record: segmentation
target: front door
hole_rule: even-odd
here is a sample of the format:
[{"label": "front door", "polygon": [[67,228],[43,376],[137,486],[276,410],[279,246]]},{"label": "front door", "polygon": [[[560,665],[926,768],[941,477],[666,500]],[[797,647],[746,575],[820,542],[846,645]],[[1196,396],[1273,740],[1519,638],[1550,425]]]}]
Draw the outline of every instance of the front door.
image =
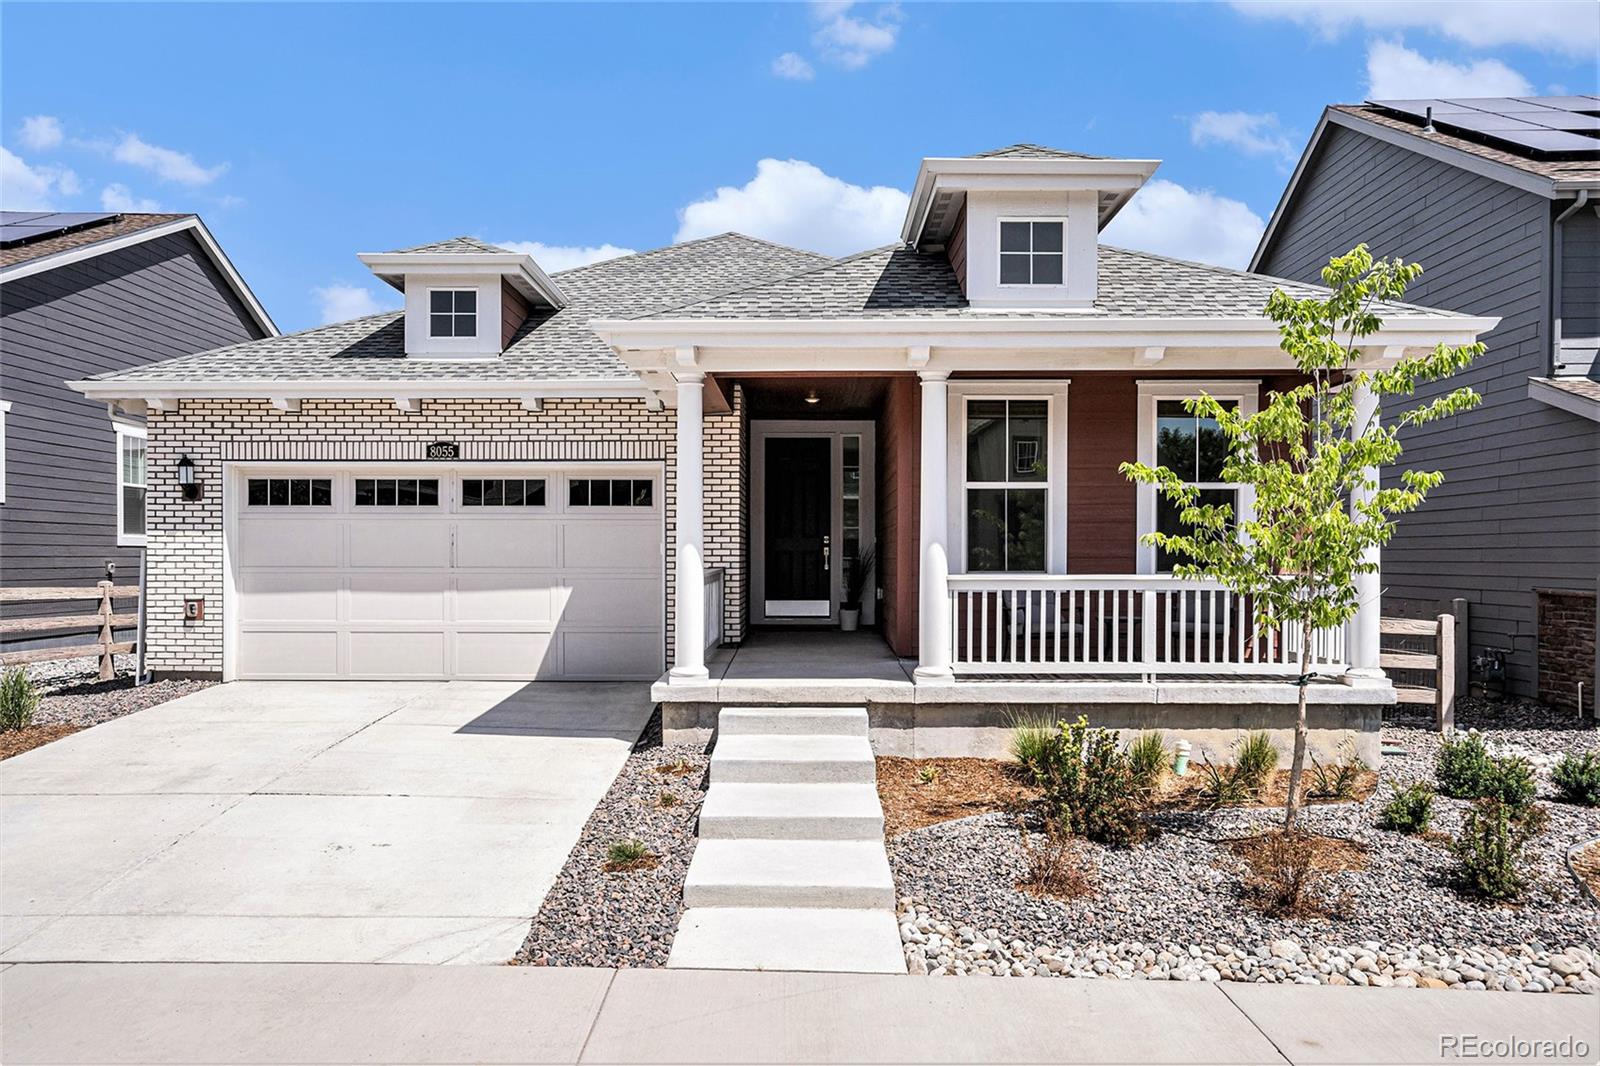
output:
[{"label": "front door", "polygon": [[832,437],[768,437],[765,445],[765,613],[768,618],[828,618],[832,612],[832,547]]}]

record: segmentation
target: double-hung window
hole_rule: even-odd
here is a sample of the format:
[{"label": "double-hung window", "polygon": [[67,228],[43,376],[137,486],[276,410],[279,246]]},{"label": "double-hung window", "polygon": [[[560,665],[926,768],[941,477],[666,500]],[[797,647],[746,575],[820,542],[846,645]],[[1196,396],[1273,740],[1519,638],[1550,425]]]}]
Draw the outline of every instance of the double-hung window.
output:
[{"label": "double-hung window", "polygon": [[429,293],[429,336],[435,338],[473,338],[477,336],[477,289],[431,289]]},{"label": "double-hung window", "polygon": [[1000,285],[1062,285],[1064,281],[1064,220],[1011,220],[1001,219],[1000,224]]},{"label": "double-hung window", "polygon": [[116,427],[117,453],[117,543],[122,546],[141,546],[145,544],[147,475],[146,432],[145,428],[118,423]]},{"label": "double-hung window", "polygon": [[[1228,458],[1228,441],[1214,419],[1197,416],[1186,409],[1185,400],[1204,394],[1215,397],[1225,409],[1237,411],[1248,418],[1258,410],[1258,381],[1149,381],[1140,383],[1139,461],[1171,469],[1183,483],[1199,490],[1199,505],[1229,505],[1236,523],[1247,520],[1253,512],[1254,496],[1249,487],[1224,481],[1222,472]],[[1182,508],[1152,486],[1140,485],[1138,534],[1154,531],[1177,535],[1188,530],[1180,517]],[[1182,558],[1164,548],[1139,547],[1141,572],[1169,573]]]},{"label": "double-hung window", "polygon": [[963,488],[966,529],[966,568],[968,572],[1043,572],[1047,569],[1049,533],[1049,401],[1042,399],[973,398],[965,400],[965,475]]}]

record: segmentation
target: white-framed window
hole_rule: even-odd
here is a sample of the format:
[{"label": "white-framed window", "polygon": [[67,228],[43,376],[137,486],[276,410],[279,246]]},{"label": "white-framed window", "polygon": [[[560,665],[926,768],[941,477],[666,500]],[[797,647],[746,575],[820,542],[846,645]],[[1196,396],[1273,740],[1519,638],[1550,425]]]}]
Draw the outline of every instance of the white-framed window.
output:
[{"label": "white-framed window", "polygon": [[429,308],[429,336],[433,338],[475,338],[478,333],[478,291],[472,288],[432,288],[428,290]]},{"label": "white-framed window", "polygon": [[373,507],[435,507],[440,505],[440,479],[436,477],[358,477],[353,480],[353,505],[358,508]]},{"label": "white-framed window", "polygon": [[546,503],[546,478],[463,478],[461,504],[466,507],[544,507]]},{"label": "white-framed window", "polygon": [[1064,241],[1066,222],[1065,218],[1000,218],[999,223],[999,250],[998,277],[1000,286],[1060,286],[1065,284],[1065,252]]},{"label": "white-framed window", "polygon": [[[1138,461],[1171,469],[1188,485],[1199,488],[1201,505],[1230,504],[1236,523],[1246,521],[1253,512],[1253,492],[1247,486],[1221,481],[1221,470],[1227,458],[1227,442],[1214,420],[1189,413],[1183,401],[1205,394],[1249,417],[1257,412],[1259,401],[1259,381],[1140,381]],[[1153,531],[1178,534],[1183,528],[1179,515],[1181,509],[1150,485],[1138,486],[1137,532],[1140,537]],[[1140,573],[1170,573],[1176,560],[1168,551],[1139,544],[1137,548]]]},{"label": "white-framed window", "polygon": [[0,400],[0,504],[5,503],[6,467],[6,417],[11,407],[11,402]]},{"label": "white-framed window", "polygon": [[1050,401],[1047,397],[1012,397],[970,396],[963,398],[964,471],[962,493],[965,534],[965,568],[967,572],[1046,572],[1049,563],[1051,526]]},{"label": "white-framed window", "polygon": [[146,428],[117,422],[116,427],[117,455],[117,545],[122,546],[143,546],[146,541],[147,450]]},{"label": "white-framed window", "polygon": [[650,507],[654,505],[654,481],[648,478],[601,478],[573,477],[568,480],[568,508],[603,507]]},{"label": "white-framed window", "polygon": [[331,477],[249,477],[246,484],[246,505],[252,507],[333,507],[333,481]]}]

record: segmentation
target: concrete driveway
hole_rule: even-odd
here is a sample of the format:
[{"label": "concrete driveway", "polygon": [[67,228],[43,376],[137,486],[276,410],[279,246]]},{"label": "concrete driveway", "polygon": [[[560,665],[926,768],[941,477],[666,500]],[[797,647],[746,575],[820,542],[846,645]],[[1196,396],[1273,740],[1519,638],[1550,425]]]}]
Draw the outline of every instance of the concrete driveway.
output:
[{"label": "concrete driveway", "polygon": [[240,682],[219,686],[84,731],[0,764],[0,963],[44,961],[502,962],[512,956],[586,820],[614,778],[651,711],[647,684]]}]

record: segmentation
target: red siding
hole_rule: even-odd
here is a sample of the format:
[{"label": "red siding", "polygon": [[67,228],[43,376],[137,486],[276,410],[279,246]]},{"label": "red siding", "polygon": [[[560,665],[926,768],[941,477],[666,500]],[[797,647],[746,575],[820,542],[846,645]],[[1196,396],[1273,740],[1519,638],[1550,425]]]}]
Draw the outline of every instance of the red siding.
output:
[{"label": "red siding", "polygon": [[967,292],[967,234],[965,222],[966,214],[965,205],[957,218],[948,246],[948,257],[963,295]]},{"label": "red siding", "polygon": [[507,347],[526,319],[529,309],[527,303],[517,291],[508,283],[502,282],[502,334],[501,349]]},{"label": "red siding", "polygon": [[880,614],[881,629],[889,646],[900,656],[917,655],[919,563],[920,389],[917,379],[907,376],[892,380],[877,420],[879,495],[879,584],[885,589]]},{"label": "red siding", "polygon": [[1132,574],[1136,567],[1136,501],[1134,485],[1118,471],[1119,463],[1137,458],[1137,379],[1131,375],[1073,375],[1068,396],[1068,572],[1092,574]]}]

